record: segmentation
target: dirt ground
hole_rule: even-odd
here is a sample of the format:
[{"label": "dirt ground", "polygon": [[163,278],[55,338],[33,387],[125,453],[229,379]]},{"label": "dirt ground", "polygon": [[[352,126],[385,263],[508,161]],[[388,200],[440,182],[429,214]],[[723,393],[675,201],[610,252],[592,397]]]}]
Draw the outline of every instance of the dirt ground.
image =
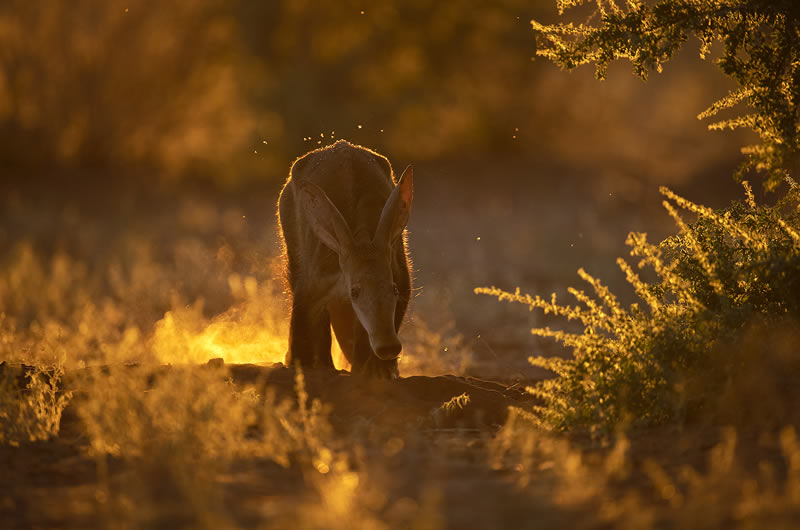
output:
[{"label": "dirt ground", "polygon": [[[174,196],[120,193],[105,201],[98,192],[10,190],[0,215],[0,290],[6,313],[0,316],[0,359],[19,363],[59,359],[66,368],[63,390],[74,393],[61,418],[58,435],[46,441],[0,444],[0,529],[9,528],[695,528],[728,528],[757,512],[759,521],[777,521],[789,529],[797,508],[790,486],[800,481],[791,464],[800,451],[790,431],[732,435],[723,425],[685,424],[598,439],[585,432],[560,437],[530,428],[522,418],[536,403],[524,388],[545,376],[527,363],[530,354],[566,354],[551,344],[533,340],[529,328],[552,323],[541,315],[473,294],[476,286],[495,285],[546,296],[576,283],[575,269],[582,266],[615,288],[625,285],[613,259],[627,254],[623,243],[628,230],[647,231],[655,241],[675,228],[660,208],[656,186],[641,181],[629,195],[611,179],[591,181],[550,168],[504,167],[489,163],[470,167],[471,179],[460,182],[461,165],[418,166],[419,184],[409,227],[416,293],[401,333],[405,352],[397,381],[369,381],[346,374],[305,374],[307,398],[320,404],[312,412],[332,429],[301,420],[318,431],[298,435],[292,422],[273,426],[301,440],[316,436],[322,443],[279,462],[265,454],[214,454],[193,448],[204,440],[147,442],[148,433],[181,432],[181,424],[145,428],[178,405],[167,392],[149,416],[138,409],[153,388],[137,389],[128,406],[105,416],[123,421],[127,413],[138,419],[114,434],[136,440],[138,454],[119,447],[92,448],[98,437],[78,413],[83,403],[104,404],[92,384],[108,365],[151,373],[155,381],[181,369],[201,375],[197,397],[217,415],[197,416],[201,431],[215,436],[214,425],[227,419],[213,404],[224,380],[262,407],[298,401],[296,374],[277,363],[286,352],[286,297],[274,261],[277,248],[273,206],[277,188],[226,197],[200,191]],[[688,197],[717,208],[740,194],[733,183],[727,189],[689,189]],[[260,440],[259,429],[243,437]]]},{"label": "dirt ground", "polygon": [[[392,381],[363,380],[342,372],[305,374],[307,397],[325,402],[335,437],[350,446],[345,449],[358,456],[354,469],[370,486],[344,503],[334,482],[324,482],[324,473],[308,473],[294,464],[284,467],[261,457],[239,458],[212,471],[213,496],[203,495],[204,506],[166,468],[141,471],[144,458],[90,457],[89,438],[75,410],[89,396],[85,390],[89,377],[103,376],[104,368],[69,371],[64,377],[65,389],[74,391],[73,400],[63,413],[59,435],[48,441],[0,446],[0,518],[3,528],[168,528],[182,527],[269,528],[301,527],[318,528],[598,528],[642,526],[634,510],[614,515],[614,505],[624,506],[633,491],[650,506],[645,522],[659,521],[658,509],[669,511],[669,498],[661,498],[654,476],[654,462],[667,476],[689,466],[701,473],[714,466],[714,454],[719,453],[720,429],[708,425],[637,432],[628,441],[625,471],[612,480],[608,476],[615,449],[576,434],[562,443],[535,441],[538,449],[527,454],[527,460],[497,460],[497,440],[512,407],[530,408],[534,403],[518,384],[509,385],[467,377],[410,377]],[[295,373],[280,365],[227,365],[215,360],[208,365],[190,368],[232,381],[237,388],[253,388],[261,395],[272,392],[296,401]],[[775,461],[780,471],[780,453],[760,439],[740,439],[737,454],[752,464]],[[152,372],[153,383],[176,367],[162,366]],[[465,395],[457,406],[442,407],[454,397]],[[126,370],[145,370],[132,364]]]},{"label": "dirt ground", "polygon": [[[496,522],[494,510],[514,497],[513,486],[502,473],[487,473],[480,454],[485,451],[485,440],[505,422],[509,405],[527,406],[532,400],[521,388],[468,377],[410,377],[392,381],[362,380],[343,372],[336,374],[308,373],[305,378],[308,395],[330,405],[330,422],[339,437],[348,437],[357,432],[369,434],[357,436],[362,451],[379,456],[388,439],[398,448],[385,463],[387,472],[392,473],[393,496],[413,498],[421,480],[435,476],[440,481],[442,506],[453,506],[447,513],[448,528],[483,527],[475,512],[455,508],[469,500],[468,491],[480,492],[479,503],[491,512],[491,520]],[[2,446],[0,513],[5,528],[103,528],[115,518],[105,505],[98,473],[106,473],[110,485],[125,483],[135,463],[111,459],[103,472],[87,451],[88,438],[74,409],[86,397],[81,391],[88,369],[65,374],[66,390],[76,391],[75,401],[63,411],[59,437],[45,442],[25,443],[18,447]],[[260,459],[242,460],[215,478],[222,487],[224,505],[231,518],[246,527],[271,523],[271,510],[286,510],[309,495],[302,476]],[[280,396],[295,398],[295,373],[281,365],[265,366],[245,364],[222,366],[197,366],[195,370],[212,370],[222,378],[231,378],[237,387],[254,386],[262,392],[270,388]],[[157,527],[171,528],[185,507],[173,506],[175,513],[159,515]],[[468,402],[450,411],[441,411],[441,406],[455,396],[468,395]],[[155,373],[170,371],[171,366],[164,366]]]}]

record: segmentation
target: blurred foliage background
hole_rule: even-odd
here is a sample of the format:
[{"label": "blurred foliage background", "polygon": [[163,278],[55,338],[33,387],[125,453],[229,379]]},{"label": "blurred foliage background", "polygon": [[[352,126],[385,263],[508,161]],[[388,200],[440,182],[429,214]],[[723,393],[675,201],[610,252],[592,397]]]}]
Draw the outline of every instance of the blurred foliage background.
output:
[{"label": "blurred foliage background", "polygon": [[[410,237],[417,289],[406,332],[419,361],[439,363],[436,370],[462,372],[465,365],[486,361],[479,372],[529,370],[530,327],[549,323],[541,317],[481,300],[471,292],[479,285],[562,293],[581,265],[613,286],[626,284],[614,265],[629,230],[647,232],[657,241],[675,229],[660,208],[659,184],[711,207],[723,207],[742,190],[729,176],[742,158],[743,132],[712,133],[695,116],[734,87],[712,63],[701,61],[691,43],[645,84],[624,63],[611,65],[606,81],[598,83],[590,66],[567,74],[546,60],[537,60],[532,19],[545,23],[560,19],[553,0],[320,2],[298,0],[54,1],[44,7],[22,0],[0,2],[0,281],[0,332],[7,327],[11,351],[34,350],[73,329],[106,330],[92,340],[125,358],[142,354],[123,340],[129,336],[151,341],[171,313],[176,331],[198,339],[172,349],[214,356],[232,341],[263,344],[261,329],[273,330],[269,358],[280,359],[284,312],[280,266],[271,266],[279,249],[273,207],[292,161],[307,151],[343,138],[376,149],[401,168],[414,163],[418,175]],[[117,307],[122,318],[94,318],[91,307]],[[234,288],[248,278],[258,287],[242,295]],[[75,264],[75,273],[60,274],[64,261]],[[82,346],[87,360],[104,357]],[[537,354],[554,348],[549,343],[536,346]],[[247,340],[238,335],[243,328],[254,332]]]},{"label": "blurred foliage background", "polygon": [[427,160],[526,157],[543,164],[593,170],[589,177],[649,178],[660,183],[676,183],[737,160],[740,141],[730,135],[709,135],[693,117],[731,86],[692,50],[677,58],[671,71],[645,85],[625,72],[611,73],[608,83],[596,83],[590,68],[567,76],[545,61],[534,61],[535,41],[529,20],[556,20],[556,8],[552,0],[505,0],[486,2],[416,0],[320,3],[301,0],[246,1],[55,1],[43,7],[23,0],[6,0],[0,7],[0,155],[5,179],[58,178],[54,168],[80,168],[69,180],[110,180],[103,170],[124,168],[113,179],[129,178],[149,184],[204,179],[226,188],[256,181],[282,181],[291,160],[308,150],[340,137],[368,145],[394,158],[418,162]]}]

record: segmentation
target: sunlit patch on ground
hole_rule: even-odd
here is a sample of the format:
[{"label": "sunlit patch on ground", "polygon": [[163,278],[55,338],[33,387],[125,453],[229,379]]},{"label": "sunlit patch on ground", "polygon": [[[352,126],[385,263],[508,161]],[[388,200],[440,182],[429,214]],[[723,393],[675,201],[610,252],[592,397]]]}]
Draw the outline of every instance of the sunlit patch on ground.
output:
[{"label": "sunlit patch on ground", "polygon": [[275,363],[284,362],[288,344],[288,322],[285,316],[286,312],[285,296],[274,284],[261,285],[252,277],[242,278],[238,275],[230,275],[229,282],[235,301],[229,309],[209,319],[204,316],[202,300],[187,307],[168,311],[155,325],[153,340],[153,351],[161,363],[204,363],[213,358],[221,358],[227,363]]}]

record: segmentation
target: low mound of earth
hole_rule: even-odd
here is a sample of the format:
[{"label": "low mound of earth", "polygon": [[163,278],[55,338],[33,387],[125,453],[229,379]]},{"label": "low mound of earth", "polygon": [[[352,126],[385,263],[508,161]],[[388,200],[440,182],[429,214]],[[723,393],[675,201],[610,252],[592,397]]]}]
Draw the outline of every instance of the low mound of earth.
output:
[{"label": "low mound of earth", "polygon": [[[309,397],[318,399],[332,407],[332,424],[340,431],[364,420],[388,430],[418,429],[427,427],[446,428],[489,428],[501,426],[506,419],[509,406],[529,406],[532,398],[518,385],[507,385],[475,378],[446,375],[433,377],[415,376],[391,380],[364,379],[348,373],[308,372],[303,375]],[[293,396],[295,392],[295,372],[279,364],[268,367],[253,365],[231,365],[226,368],[235,383],[254,384],[275,389],[282,395]]]},{"label": "low mound of earth", "polygon": [[[330,408],[330,423],[341,434],[347,434],[357,427],[368,426],[388,434],[423,429],[495,429],[504,423],[510,406],[529,407],[532,403],[532,397],[524,391],[524,384],[504,384],[471,377],[461,377],[450,375],[405,377],[393,380],[381,380],[358,377],[344,371],[335,372],[310,370],[303,373],[304,388],[311,399],[318,399]],[[217,371],[221,378],[230,378],[237,387],[254,387],[261,396],[268,388],[279,398],[296,399],[298,374],[280,363],[271,365],[243,364],[224,364],[220,358],[194,369]],[[81,392],[82,382],[88,374],[108,371],[107,366],[70,371],[65,376],[65,389]],[[62,421],[62,428],[71,428],[68,424],[78,419],[68,406]],[[160,366],[151,373],[153,378],[171,369],[172,365]],[[147,369],[138,365],[129,365],[130,370]]]},{"label": "low mound of earth", "polygon": [[[311,370],[303,373],[304,385],[310,398],[318,399],[331,408],[331,424],[339,431],[346,433],[350,427],[366,421],[382,430],[401,432],[408,429],[427,428],[496,428],[503,424],[507,416],[509,406],[529,407],[534,399],[524,391],[523,383],[506,384],[469,377],[462,377],[450,375],[405,377],[393,380],[368,379],[352,375],[345,371],[332,372]],[[207,364],[193,367],[199,370],[215,370],[221,378],[231,379],[238,387],[255,387],[260,395],[269,387],[280,398],[296,398],[297,373],[279,363],[271,365],[243,364],[224,364],[221,359],[214,359]],[[85,387],[83,383],[87,376],[109,372],[107,365],[69,371],[65,374],[63,384],[65,390],[77,391],[78,398]],[[13,370],[21,387],[27,383],[27,375],[35,369],[29,366],[10,366],[0,362],[0,375],[6,370]],[[131,370],[149,370],[153,379],[172,369],[172,365],[149,368],[134,364],[126,366]],[[71,422],[78,420],[69,405],[62,419],[62,427],[71,430]]]}]

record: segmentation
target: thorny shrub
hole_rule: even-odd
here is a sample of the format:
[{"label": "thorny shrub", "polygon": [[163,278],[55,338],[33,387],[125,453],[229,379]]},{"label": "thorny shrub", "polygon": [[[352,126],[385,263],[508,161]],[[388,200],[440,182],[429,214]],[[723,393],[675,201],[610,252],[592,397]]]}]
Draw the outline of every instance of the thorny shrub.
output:
[{"label": "thorny shrub", "polygon": [[[789,179],[790,190],[776,206],[757,205],[746,181],[747,200],[717,212],[682,198],[663,187],[664,205],[681,231],[658,244],[649,243],[644,233],[630,233],[626,241],[640,268],[649,267],[658,278],[652,282],[644,280],[627,261],[618,258],[618,264],[643,304],[634,303],[626,309],[605,285],[581,269],[578,274],[593,288],[594,296],[573,287],[568,290],[579,302],[574,306],[559,304],[554,293],[549,300],[491,287],[476,289],[476,293],[488,294],[578,322],[584,328],[580,334],[546,328],[531,330],[536,335],[553,338],[573,350],[574,356],[568,359],[533,357],[530,363],[554,371],[558,377],[537,384],[529,390],[545,402],[534,410],[541,424],[559,430],[582,427],[605,432],[621,424],[641,425],[658,424],[685,418],[707,404],[708,397],[722,392],[733,365],[758,361],[733,347],[731,356],[718,355],[718,347],[735,344],[752,326],[793,327],[800,316],[800,187]],[[689,225],[677,211],[675,204],[697,216],[697,221]],[[797,361],[780,365],[779,370],[797,369]]]}]

